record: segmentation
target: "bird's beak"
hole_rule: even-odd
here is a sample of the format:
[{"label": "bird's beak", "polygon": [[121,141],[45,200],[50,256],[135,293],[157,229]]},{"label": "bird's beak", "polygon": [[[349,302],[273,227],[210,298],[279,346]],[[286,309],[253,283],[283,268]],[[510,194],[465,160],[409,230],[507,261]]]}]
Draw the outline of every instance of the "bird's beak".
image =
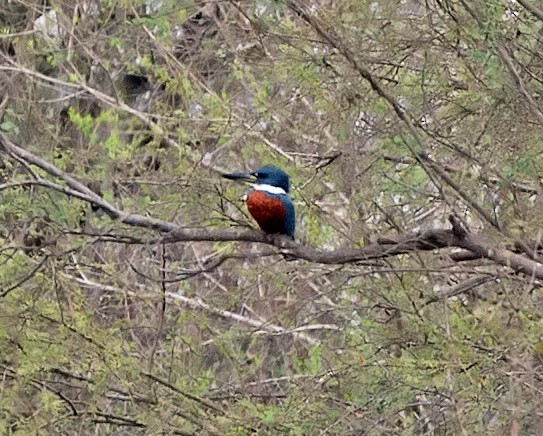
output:
[{"label": "bird's beak", "polygon": [[232,180],[239,180],[252,182],[256,182],[256,177],[254,173],[226,173],[221,175],[223,176],[221,177]]}]

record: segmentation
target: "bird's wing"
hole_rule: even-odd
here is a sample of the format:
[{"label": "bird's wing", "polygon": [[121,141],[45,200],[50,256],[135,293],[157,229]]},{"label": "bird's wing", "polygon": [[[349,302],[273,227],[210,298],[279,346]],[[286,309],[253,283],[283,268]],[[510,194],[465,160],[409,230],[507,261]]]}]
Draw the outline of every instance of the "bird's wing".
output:
[{"label": "bird's wing", "polygon": [[294,205],[290,197],[285,194],[279,196],[284,206],[285,210],[285,233],[294,239],[295,225],[295,210]]}]

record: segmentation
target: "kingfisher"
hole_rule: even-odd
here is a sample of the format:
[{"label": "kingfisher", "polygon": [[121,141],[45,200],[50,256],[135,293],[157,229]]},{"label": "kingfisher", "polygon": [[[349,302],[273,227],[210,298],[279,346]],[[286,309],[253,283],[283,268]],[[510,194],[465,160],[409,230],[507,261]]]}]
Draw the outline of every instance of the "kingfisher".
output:
[{"label": "kingfisher", "polygon": [[255,219],[259,226],[265,233],[272,234],[285,234],[294,240],[295,222],[295,211],[293,203],[289,196],[290,184],[289,177],[283,170],[271,165],[267,165],[255,171],[248,173],[231,173],[223,174],[223,177],[232,180],[241,180],[250,181],[252,186],[247,192],[244,198],[251,216]]}]

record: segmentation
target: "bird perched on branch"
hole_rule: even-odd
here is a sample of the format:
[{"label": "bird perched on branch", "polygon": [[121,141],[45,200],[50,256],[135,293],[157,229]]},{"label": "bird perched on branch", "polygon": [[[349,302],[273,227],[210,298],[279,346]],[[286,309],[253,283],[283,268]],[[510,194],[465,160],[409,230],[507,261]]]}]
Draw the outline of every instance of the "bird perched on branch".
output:
[{"label": "bird perched on branch", "polygon": [[223,177],[233,180],[241,180],[250,181],[252,186],[248,191],[244,198],[250,213],[264,232],[271,234],[284,234],[294,239],[295,223],[295,211],[293,203],[289,196],[290,185],[289,176],[282,170],[270,164],[250,173],[235,173],[223,174]]}]

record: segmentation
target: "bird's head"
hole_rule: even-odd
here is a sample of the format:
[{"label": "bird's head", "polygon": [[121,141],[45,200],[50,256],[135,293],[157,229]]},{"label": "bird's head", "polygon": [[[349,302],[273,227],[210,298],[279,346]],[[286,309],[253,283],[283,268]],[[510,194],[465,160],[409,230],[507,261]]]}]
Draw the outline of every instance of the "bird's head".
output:
[{"label": "bird's head", "polygon": [[267,165],[256,170],[250,173],[235,173],[223,174],[223,177],[233,180],[246,180],[259,185],[268,185],[282,189],[285,193],[289,194],[290,186],[289,177],[283,170],[271,165]]}]

